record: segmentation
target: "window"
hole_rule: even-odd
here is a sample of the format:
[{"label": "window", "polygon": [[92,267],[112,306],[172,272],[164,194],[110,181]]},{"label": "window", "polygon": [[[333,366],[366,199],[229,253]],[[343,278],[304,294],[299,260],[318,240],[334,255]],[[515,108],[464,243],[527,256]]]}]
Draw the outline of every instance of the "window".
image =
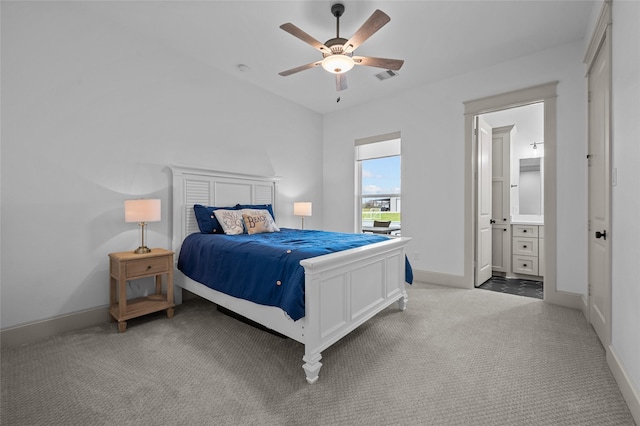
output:
[{"label": "window", "polygon": [[357,193],[358,227],[367,232],[367,227],[373,226],[375,221],[390,222],[391,234],[400,235],[401,219],[401,169],[400,138],[382,141],[356,144]]}]

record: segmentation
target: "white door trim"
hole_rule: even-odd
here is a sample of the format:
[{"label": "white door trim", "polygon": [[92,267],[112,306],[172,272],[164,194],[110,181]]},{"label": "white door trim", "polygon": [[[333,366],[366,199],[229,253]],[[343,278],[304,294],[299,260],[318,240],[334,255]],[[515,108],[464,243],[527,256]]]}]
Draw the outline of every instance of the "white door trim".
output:
[{"label": "white door trim", "polygon": [[473,135],[473,117],[477,115],[544,101],[545,178],[544,188],[545,246],[545,258],[544,301],[551,303],[576,308],[581,307],[582,301],[581,296],[573,293],[558,291],[556,282],[557,252],[557,217],[556,206],[557,184],[556,133],[556,90],[558,81],[479,99],[464,102],[465,112],[465,190],[464,271],[466,287],[473,288],[474,274],[474,245],[475,225],[474,210],[475,200],[473,188],[473,178],[475,171],[475,160],[477,153]]},{"label": "white door trim", "polygon": [[588,76],[590,70],[599,49],[606,36],[607,31],[612,23],[611,10],[611,0],[607,0],[603,3],[598,20],[598,21],[594,30],[584,58],[583,63],[587,64],[587,72],[585,76]]}]

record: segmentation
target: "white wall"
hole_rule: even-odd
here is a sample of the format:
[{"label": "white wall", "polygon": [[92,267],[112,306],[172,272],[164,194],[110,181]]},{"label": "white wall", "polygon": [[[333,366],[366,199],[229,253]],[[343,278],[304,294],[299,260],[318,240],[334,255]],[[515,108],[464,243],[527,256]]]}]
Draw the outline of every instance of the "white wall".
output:
[{"label": "white wall", "polygon": [[[282,176],[276,214],[280,226],[297,226],[299,222],[292,214],[293,201],[302,199],[320,203],[322,191],[321,147],[322,120],[321,116],[213,69],[85,11],[82,2],[2,2],[2,156],[1,229],[1,328],[6,328],[74,312],[108,305],[108,252],[131,250],[140,243],[137,225],[124,222],[123,200],[142,196],[162,198],[162,222],[149,224],[148,242],[151,247],[171,247],[171,175],[167,164],[200,165],[214,169]],[[307,222],[310,229],[322,223],[322,209],[317,209]]]},{"label": "white wall", "polygon": [[612,348],[625,367],[630,378],[635,386],[636,392],[640,392],[640,175],[640,123],[638,119],[640,115],[640,2],[613,1],[612,10],[612,116],[612,166],[617,172],[617,184],[612,189]]},{"label": "white wall", "polygon": [[[557,160],[561,167],[558,171],[557,194],[558,258],[557,290],[584,294],[587,288],[586,269],[586,167],[584,159],[586,154],[586,84],[582,62],[584,52],[583,43],[579,41],[478,71],[465,74],[398,94],[392,98],[324,116],[324,217],[326,227],[340,231],[352,231],[353,203],[353,141],[358,138],[399,131],[402,139],[403,235],[414,237],[408,249],[414,269],[463,276],[464,216],[464,114],[463,102],[558,80]],[[412,257],[418,251],[419,259]]]}]

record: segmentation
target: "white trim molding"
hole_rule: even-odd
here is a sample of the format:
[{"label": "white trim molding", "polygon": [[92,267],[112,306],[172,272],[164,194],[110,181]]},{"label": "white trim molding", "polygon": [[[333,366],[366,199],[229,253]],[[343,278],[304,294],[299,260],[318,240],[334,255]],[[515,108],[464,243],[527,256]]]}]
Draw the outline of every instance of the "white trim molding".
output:
[{"label": "white trim molding", "polygon": [[469,289],[465,276],[459,275],[454,275],[422,270],[413,269],[414,280],[417,281],[432,284],[465,289]]},{"label": "white trim molding", "polygon": [[640,425],[640,390],[635,387],[631,378],[617,356],[616,352],[612,346],[607,346],[606,359],[609,367],[627,404],[636,424]]},{"label": "white trim molding", "polygon": [[[108,323],[110,317],[109,312],[109,307],[105,306],[64,315],[27,324],[9,328],[0,331],[0,345],[6,347],[17,346],[37,340],[44,339],[62,333]],[[114,328],[115,333],[118,328]]]},{"label": "white trim molding", "polygon": [[584,58],[583,63],[587,64],[587,76],[592,64],[605,38],[608,27],[612,24],[611,5],[612,0],[607,0],[603,2],[598,21],[594,30]]}]

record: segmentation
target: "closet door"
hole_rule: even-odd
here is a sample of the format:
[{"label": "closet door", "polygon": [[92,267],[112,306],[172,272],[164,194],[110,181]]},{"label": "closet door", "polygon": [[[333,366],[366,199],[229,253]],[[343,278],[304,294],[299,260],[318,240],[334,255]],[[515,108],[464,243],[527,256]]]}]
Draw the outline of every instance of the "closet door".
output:
[{"label": "closet door", "polygon": [[508,273],[510,271],[511,253],[510,200],[510,136],[514,125],[493,128],[492,137],[492,236],[492,271]]},{"label": "closet door", "polygon": [[589,208],[588,212],[589,234],[589,319],[604,347],[609,346],[611,339],[611,246],[610,199],[610,96],[611,75],[610,60],[611,56],[610,43],[610,30],[606,30],[605,37],[589,71],[589,142],[588,165],[588,184]]}]

